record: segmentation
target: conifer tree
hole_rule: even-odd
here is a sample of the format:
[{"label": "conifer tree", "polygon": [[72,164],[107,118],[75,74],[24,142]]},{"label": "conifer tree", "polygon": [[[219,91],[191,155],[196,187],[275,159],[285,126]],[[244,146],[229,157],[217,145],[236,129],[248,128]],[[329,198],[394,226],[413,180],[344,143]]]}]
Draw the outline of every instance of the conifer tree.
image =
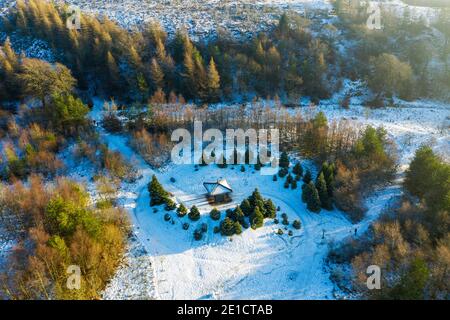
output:
[{"label": "conifer tree", "polygon": [[213,58],[211,58],[209,63],[208,70],[208,87],[209,99],[213,101],[217,100],[218,98],[220,86],[220,77],[218,72]]},{"label": "conifer tree", "polygon": [[165,210],[168,211],[172,211],[176,209],[176,204],[173,200],[168,197],[166,198],[165,199]]},{"label": "conifer tree", "polygon": [[47,111],[51,114],[49,114],[49,118],[52,122],[55,128],[65,132],[69,132],[75,129],[86,122],[86,116],[89,112],[89,108],[79,99],[71,95],[66,94],[64,95],[54,95],[52,98],[51,109]]},{"label": "conifer tree", "polygon": [[421,258],[414,258],[411,262],[407,269],[402,275],[398,282],[392,289],[389,295],[392,299],[405,300],[420,300],[424,299],[424,293],[428,280],[430,276],[430,271],[425,261]]},{"label": "conifer tree", "polygon": [[245,220],[245,216],[240,206],[237,206],[235,210],[234,211],[234,215],[235,221],[240,222],[238,223],[243,224]]},{"label": "conifer tree", "polygon": [[310,170],[308,169],[305,174],[303,178],[303,182],[306,184],[309,184],[312,180],[312,175]]},{"label": "conifer tree", "polygon": [[296,180],[293,180],[291,184],[291,189],[293,190],[297,189],[297,185],[298,187],[297,182]]},{"label": "conifer tree", "polygon": [[[192,55],[192,46],[185,46],[184,50],[183,67],[183,76],[186,89],[191,96],[195,96],[197,92],[196,93],[195,82],[195,67]],[[190,44],[190,40],[186,42]]]},{"label": "conifer tree", "polygon": [[235,223],[234,221],[234,232],[237,236],[238,235],[242,234],[242,227],[240,223],[236,221]]},{"label": "conifer tree", "polygon": [[333,164],[329,164],[326,162],[322,165],[322,169],[321,172],[323,173],[327,188],[329,198],[330,196],[330,199],[333,195],[333,187],[335,175],[335,167]]},{"label": "conifer tree", "polygon": [[149,94],[149,87],[147,81],[142,73],[140,73],[136,75],[137,97],[138,100],[142,102],[144,102],[148,100]]},{"label": "conifer tree", "polygon": [[180,217],[185,217],[188,212],[187,208],[182,204],[181,203],[177,210],[177,215]]},{"label": "conifer tree", "polygon": [[265,210],[264,217],[266,218],[270,218],[272,219],[276,217],[276,208],[271,199],[267,199],[264,203]]},{"label": "conifer tree", "polygon": [[293,223],[293,227],[298,230],[301,229],[301,224],[300,220],[295,220]]},{"label": "conifer tree", "polygon": [[164,74],[158,62],[154,57],[151,62],[151,67],[150,69],[151,77],[155,90],[158,88],[164,88]]},{"label": "conifer tree", "polygon": [[12,48],[11,43],[9,37],[7,37],[2,48],[5,55],[6,59],[13,67],[17,67],[18,63],[18,61],[17,56],[15,52]]},{"label": "conifer tree", "polygon": [[257,187],[249,198],[249,201],[253,211],[255,207],[260,207],[258,208],[262,211],[264,211],[264,200]]},{"label": "conifer tree", "polygon": [[251,216],[251,228],[255,230],[263,226],[264,221],[264,217],[259,207],[255,207],[255,208]]},{"label": "conifer tree", "polygon": [[303,174],[303,169],[300,163],[301,162],[297,162],[294,167],[293,169],[293,173],[298,176],[302,176]]},{"label": "conifer tree", "polygon": [[332,205],[331,200],[329,196],[326,183],[323,172],[321,172],[317,179],[315,184],[319,197],[322,208],[326,209],[327,210],[332,210]]},{"label": "conifer tree", "polygon": [[307,184],[303,184],[302,187],[302,192],[301,199],[303,203],[306,203],[307,201],[307,195],[306,190]]},{"label": "conifer tree", "polygon": [[280,168],[279,173],[278,171],[278,175],[280,178],[284,178],[289,172],[288,169],[284,168]]},{"label": "conifer tree", "polygon": [[198,221],[200,218],[200,213],[197,207],[194,205],[191,209],[188,215],[189,218],[193,221]]},{"label": "conifer tree", "polygon": [[150,204],[150,206],[155,206],[159,205],[164,204],[169,196],[168,192],[164,190],[164,189],[154,174],[151,181],[148,186],[148,190],[150,194],[151,199]]},{"label": "conifer tree", "polygon": [[410,193],[421,198],[425,197],[425,194],[429,192],[432,187],[433,183],[433,173],[436,172],[440,162],[438,156],[436,156],[431,148],[427,146],[423,146],[417,150],[415,156],[410,165],[409,169],[406,173],[405,186]]},{"label": "conifer tree", "polygon": [[292,183],[293,179],[294,180],[291,174],[288,174],[287,179],[286,177],[286,181],[288,184]]},{"label": "conifer tree", "polygon": [[278,35],[282,38],[286,36],[288,34],[289,30],[289,20],[286,14],[287,13],[284,13],[279,20],[278,26],[277,27],[277,31]]},{"label": "conifer tree", "polygon": [[253,211],[253,209],[251,205],[249,200],[248,199],[244,199],[246,200],[243,200],[240,207],[243,212],[246,217],[247,215],[247,217],[251,215]]},{"label": "conifer tree", "polygon": [[211,220],[212,219],[216,221],[220,220],[221,214],[219,210],[215,208],[213,208],[210,213]]},{"label": "conifer tree", "polygon": [[203,236],[203,232],[202,234],[201,230],[197,229],[194,232],[194,238],[197,242],[198,241],[202,240]]},{"label": "conifer tree", "polygon": [[110,51],[108,51],[107,54],[106,60],[107,64],[108,76],[108,81],[113,91],[117,89],[120,85],[120,74],[118,66],[114,57]]},{"label": "conifer tree", "polygon": [[167,58],[167,54],[165,48],[165,47],[160,37],[158,37],[154,40],[156,40],[155,47],[155,53],[159,63],[164,63],[164,62]]},{"label": "conifer tree", "polygon": [[279,160],[279,166],[282,168],[289,168],[289,160],[288,156],[286,152],[282,152],[282,153]]},{"label": "conifer tree", "polygon": [[303,192],[303,198],[306,202],[308,211],[309,210],[318,213],[321,209],[321,205],[319,195],[317,190],[313,182],[311,180],[309,183],[305,185]]},{"label": "conifer tree", "polygon": [[235,234],[235,230],[236,230],[234,221],[227,217],[221,222],[220,226],[221,234],[224,236],[231,236]]}]

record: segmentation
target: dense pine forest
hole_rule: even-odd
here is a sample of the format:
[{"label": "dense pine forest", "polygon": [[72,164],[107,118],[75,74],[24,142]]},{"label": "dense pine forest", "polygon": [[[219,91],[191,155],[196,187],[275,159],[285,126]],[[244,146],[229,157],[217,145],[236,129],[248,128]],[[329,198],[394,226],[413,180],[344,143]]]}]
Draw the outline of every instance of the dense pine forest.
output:
[{"label": "dense pine forest", "polygon": [[[65,9],[43,1],[18,1],[16,9],[3,20],[2,27],[6,32],[45,40],[54,51],[58,61],[70,69],[77,80],[77,89],[96,95],[116,98],[126,101],[145,103],[155,94],[167,98],[183,97],[190,100],[209,102],[257,96],[264,97],[282,97],[284,101],[294,101],[303,95],[311,97],[316,101],[330,97],[331,93],[340,89],[342,78],[370,79],[369,85],[375,94],[373,105],[383,103],[382,98],[397,95],[406,99],[442,95],[448,88],[449,70],[448,66],[450,29],[447,11],[443,11],[435,26],[445,39],[438,46],[423,21],[411,22],[408,16],[396,19],[386,12],[383,32],[365,29],[365,6],[351,13],[342,8],[341,1],[337,1],[336,8],[342,19],[336,26],[330,25],[318,35],[310,31],[311,21],[301,16],[283,15],[277,27],[269,33],[261,33],[252,40],[245,42],[235,40],[224,32],[219,32],[216,40],[194,43],[185,31],[179,30],[173,38],[168,38],[167,34],[158,24],[148,24],[138,31],[126,31],[107,18],[82,15],[82,30],[72,30],[65,27]],[[22,71],[18,62],[7,58],[2,64],[2,76],[7,81],[1,92],[1,100],[21,99],[26,93],[21,87],[18,74]],[[348,53],[343,56],[338,51],[340,33],[356,44],[348,48]],[[437,71],[430,61],[437,55],[445,66],[444,70]]]},{"label": "dense pine forest", "polygon": [[[186,32],[179,30],[174,39],[168,39],[166,33],[156,24],[150,24],[144,27],[142,31],[128,32],[106,18],[99,18],[83,15],[81,23],[82,31],[70,30],[65,27],[64,9],[43,1],[31,1],[26,3],[19,1],[15,12],[3,21],[3,28],[9,32],[15,32],[47,41],[59,56],[61,62],[71,69],[78,82],[78,88],[82,90],[92,90],[92,94],[101,94],[130,101],[145,102],[160,89],[167,95],[171,93],[200,101],[217,101],[221,99],[230,98],[237,94],[255,93],[261,96],[272,96],[284,92],[288,95],[297,94],[300,86],[304,93],[319,98],[329,97],[331,86],[324,81],[330,73],[329,66],[335,64],[334,48],[324,39],[313,38],[303,27],[307,22],[300,18],[293,20],[283,17],[277,29],[270,34],[263,34],[249,43],[239,43],[223,33],[213,42],[193,44]],[[9,98],[19,98],[17,94]]]}]

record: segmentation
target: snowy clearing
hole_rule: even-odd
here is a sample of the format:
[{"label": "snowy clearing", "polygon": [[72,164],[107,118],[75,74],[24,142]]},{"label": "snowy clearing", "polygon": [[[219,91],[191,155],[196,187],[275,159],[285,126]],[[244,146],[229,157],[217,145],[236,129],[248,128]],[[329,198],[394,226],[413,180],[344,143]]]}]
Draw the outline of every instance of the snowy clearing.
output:
[{"label": "snowy clearing", "polygon": [[[339,241],[354,234],[355,227],[360,235],[389,203],[402,194],[398,182],[375,193],[367,199],[368,212],[366,218],[355,226],[339,211],[316,214],[307,211],[300,198],[301,186],[296,190],[285,190],[281,181],[273,182],[271,176],[262,176],[247,166],[244,173],[240,172],[240,166],[229,166],[225,170],[213,165],[195,170],[193,165],[169,166],[160,172],[155,172],[136,154],[129,148],[125,137],[103,133],[102,136],[112,150],[118,150],[128,159],[136,163],[142,177],[137,183],[127,186],[120,200],[129,211],[134,224],[134,231],[151,259],[141,263],[152,265],[155,298],[166,299],[332,299],[345,297],[333,285],[324,264],[329,241]],[[398,108],[390,108],[368,111],[357,104],[356,98],[349,110],[341,109],[332,100],[323,102],[315,111],[324,111],[330,119],[348,119],[358,126],[370,125],[386,127],[400,147],[400,162],[405,165],[420,144],[434,140],[437,148],[446,158],[450,155],[448,126],[443,126],[449,115],[450,106],[428,102],[410,103]],[[258,187],[263,196],[269,198],[289,216],[289,222],[300,218],[303,228],[299,231],[289,227],[295,234],[289,238],[286,229],[283,236],[276,235],[276,230],[285,227],[268,220],[262,229],[244,231],[242,235],[228,238],[213,233],[213,227],[219,224],[210,219],[208,213],[212,208],[204,198],[203,182],[226,178],[234,189],[233,203],[219,207],[223,217],[225,209],[233,207]],[[171,212],[175,225],[163,220],[165,212],[162,208],[155,214],[149,206],[149,196],[146,186],[152,174],[156,175],[167,190],[174,194],[177,201],[188,206],[197,205],[202,213],[202,220],[192,223],[186,217],[181,219]],[[121,269],[117,276],[123,283],[113,278],[114,292],[125,291],[131,279]],[[193,241],[192,231],[203,222],[208,223],[208,232],[202,241]],[[133,294],[112,294],[107,290],[104,297],[112,299],[126,297],[132,298]],[[92,115],[99,120],[102,103],[97,103]],[[181,230],[184,222],[191,223],[188,231]],[[141,290],[149,290],[148,284],[141,282]],[[405,139],[411,141],[405,145]]]}]

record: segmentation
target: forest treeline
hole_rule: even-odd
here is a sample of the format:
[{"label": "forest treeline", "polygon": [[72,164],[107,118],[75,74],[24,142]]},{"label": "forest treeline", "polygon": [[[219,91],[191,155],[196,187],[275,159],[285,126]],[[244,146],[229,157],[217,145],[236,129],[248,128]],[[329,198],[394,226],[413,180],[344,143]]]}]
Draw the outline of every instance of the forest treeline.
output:
[{"label": "forest treeline", "polygon": [[[85,14],[81,16],[81,30],[67,29],[65,8],[49,2],[32,0],[26,2],[19,0],[16,7],[2,20],[2,28],[5,32],[45,40],[53,50],[57,61],[67,66],[77,80],[77,88],[90,94],[116,98],[122,101],[146,103],[156,93],[178,97],[182,100],[209,102],[238,98],[265,97],[280,97],[285,101],[297,101],[300,96],[306,95],[317,101],[328,97],[339,89],[343,78],[366,80],[375,97],[370,105],[377,106],[383,105],[383,99],[398,96],[405,99],[424,97],[449,98],[444,95],[449,90],[450,15],[444,8],[434,26],[442,35],[432,35],[432,30],[422,21],[411,20],[407,13],[402,17],[394,17],[390,12],[383,12],[383,30],[369,30],[366,26],[367,14],[364,5],[352,11],[345,10],[343,1],[336,1],[337,11],[341,19],[334,24],[329,24],[318,34],[311,32],[309,26],[313,22],[300,16],[283,15],[273,30],[262,32],[251,40],[242,42],[219,30],[217,39],[193,43],[186,31],[178,30],[175,36],[171,38],[157,23],[146,24],[141,30],[127,31],[105,17],[96,17]],[[6,84],[0,87],[0,100],[5,101],[19,99],[26,95],[16,74],[21,72],[15,66],[2,61],[0,75]],[[340,44],[336,39],[343,36],[348,42],[347,52],[343,56],[337,49]],[[445,68],[436,68],[431,61],[438,59]]]},{"label": "forest treeline", "polygon": [[[314,37],[302,26],[307,23],[300,18],[293,20],[283,16],[275,30],[267,34],[262,33],[252,41],[243,44],[222,33],[214,41],[194,43],[185,31],[179,30],[173,39],[169,39],[166,32],[157,24],[148,24],[140,31],[126,31],[105,17],[99,18],[83,14],[81,18],[81,30],[69,30],[65,24],[66,15],[63,7],[57,7],[52,2],[30,0],[26,2],[18,0],[16,8],[3,20],[3,30],[45,40],[54,50],[60,62],[70,68],[78,82],[78,87],[83,90],[91,89],[93,93],[128,100],[144,102],[160,88],[168,95],[171,91],[188,99],[207,101],[216,101],[238,94],[255,93],[263,97],[285,94],[289,96],[303,94],[317,98],[327,98],[332,90],[329,83],[330,68],[335,62],[335,54],[333,48],[325,40]],[[8,90],[2,90],[2,98],[9,93],[15,98],[19,97]],[[3,67],[7,71],[12,69]]]}]

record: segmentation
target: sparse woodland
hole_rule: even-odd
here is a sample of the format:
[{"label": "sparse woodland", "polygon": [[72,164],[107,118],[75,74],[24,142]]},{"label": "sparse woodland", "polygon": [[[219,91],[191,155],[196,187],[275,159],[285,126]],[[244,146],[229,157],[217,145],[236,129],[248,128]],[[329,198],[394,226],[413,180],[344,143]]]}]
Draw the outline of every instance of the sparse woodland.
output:
[{"label": "sparse woodland", "polygon": [[[448,163],[444,163],[429,147],[422,147],[417,152],[406,175],[404,183],[405,195],[399,202],[388,208],[382,216],[362,238],[357,240],[351,239],[344,244],[333,247],[330,251],[329,260],[335,264],[332,275],[337,284],[348,290],[354,290],[370,299],[449,299],[449,280],[448,268],[450,261],[449,242],[450,178],[450,167]],[[369,262],[381,266],[382,274],[381,290],[367,290],[366,281],[366,269]],[[341,266],[347,264],[352,265],[352,273],[348,276],[344,275]]]}]

